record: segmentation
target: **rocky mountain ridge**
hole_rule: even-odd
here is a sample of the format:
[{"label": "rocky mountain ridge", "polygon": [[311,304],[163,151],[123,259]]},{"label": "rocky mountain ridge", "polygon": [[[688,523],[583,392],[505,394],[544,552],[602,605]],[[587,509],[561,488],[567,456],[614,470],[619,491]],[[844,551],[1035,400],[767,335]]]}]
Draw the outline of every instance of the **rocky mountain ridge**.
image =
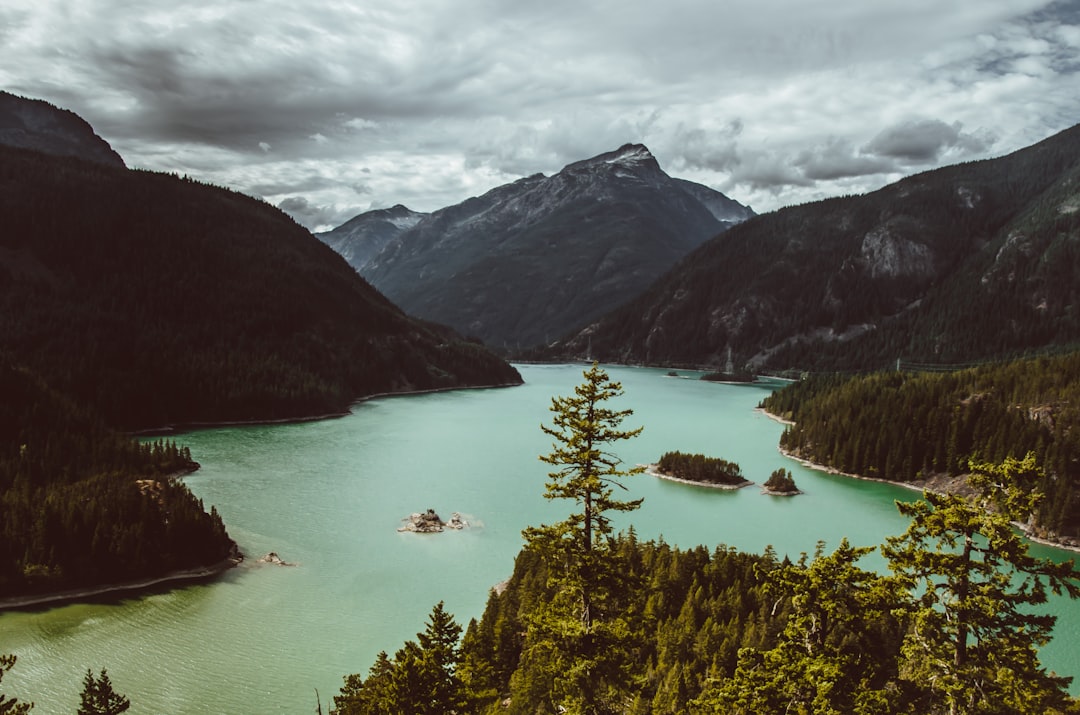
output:
[{"label": "rocky mountain ridge", "polygon": [[753,215],[752,210],[707,187],[667,176],[645,145],[628,144],[616,150],[573,163],[549,177],[539,173],[495,188],[484,194],[420,217],[414,225],[391,230],[379,212],[369,212],[319,237],[351,260],[352,265],[381,291],[411,313],[452,326],[495,347],[510,350],[545,342],[629,299],[695,246]]},{"label": "rocky mountain ridge", "polygon": [[1005,157],[952,166],[915,175],[863,196],[843,197],[781,209],[746,221],[695,250],[636,299],[558,343],[541,355],[656,364],[724,365],[730,350],[737,364],[753,368],[864,369],[883,367],[899,359],[949,364],[1080,342],[1080,217],[1080,127],[1075,127]]},{"label": "rocky mountain ridge", "polygon": [[396,238],[404,231],[414,226],[428,214],[413,211],[399,204],[389,208],[373,210],[359,215],[331,231],[315,234],[324,242],[340,254],[351,265],[357,268],[365,266],[390,242]]}]

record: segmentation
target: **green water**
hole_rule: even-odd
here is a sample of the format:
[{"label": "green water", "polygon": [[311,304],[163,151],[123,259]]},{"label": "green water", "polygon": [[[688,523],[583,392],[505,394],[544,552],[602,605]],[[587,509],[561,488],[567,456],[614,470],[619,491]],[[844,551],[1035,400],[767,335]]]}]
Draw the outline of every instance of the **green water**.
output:
[{"label": "green water", "polygon": [[[526,386],[381,399],[358,404],[350,417],[305,424],[212,429],[181,436],[203,468],[186,479],[195,493],[218,509],[249,560],[217,582],[108,603],[84,604],[0,615],[0,651],[18,654],[18,666],[3,679],[4,694],[36,701],[35,714],[74,713],[85,669],[106,667],[116,689],[132,698],[131,714],[190,713],[314,713],[317,689],[325,712],[345,673],[366,671],[380,650],[392,652],[421,628],[433,605],[441,599],[462,624],[481,614],[489,587],[509,576],[524,526],[559,519],[567,508],[541,498],[547,467],[536,458],[552,446],[538,425],[549,422],[550,396],[569,394],[581,378],[581,366],[522,366]],[[653,462],[666,450],[698,452],[737,461],[749,478],[762,483],[775,468],[788,467],[806,495],[788,499],[763,496],[753,487],[731,492],[681,485],[642,475],[628,481],[632,497],[645,497],[644,507],[626,517],[642,538],[662,538],[679,546],[727,544],[757,553],[771,543],[782,555],[811,551],[819,538],[834,546],[845,536],[855,544],[876,544],[906,528],[892,501],[915,498],[913,492],[894,486],[837,477],[804,468],[776,452],[782,426],[753,409],[771,387],[723,385],[665,377],[665,371],[610,367],[627,392],[616,406],[635,410],[626,426],[646,425],[644,433],[618,450],[626,464]],[[1048,607],[1060,616],[1054,642],[1042,652],[1044,661],[1062,674],[1080,675],[1080,604],[1056,599]],[[445,517],[458,510],[474,524],[468,531],[423,535],[396,532],[402,517],[430,506]],[[254,563],[270,550],[297,566],[285,567]],[[1037,546],[1040,555],[1068,558],[1067,553]]]}]

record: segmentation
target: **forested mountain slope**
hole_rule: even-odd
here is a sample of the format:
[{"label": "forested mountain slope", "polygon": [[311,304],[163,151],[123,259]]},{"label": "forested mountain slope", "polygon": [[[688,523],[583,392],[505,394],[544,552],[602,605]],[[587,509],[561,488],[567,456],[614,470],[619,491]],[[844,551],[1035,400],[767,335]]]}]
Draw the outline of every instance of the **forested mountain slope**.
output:
[{"label": "forested mountain slope", "polygon": [[17,361],[34,368],[53,387],[100,411],[111,425],[128,428],[203,421],[287,418],[342,411],[359,396],[382,392],[519,382],[517,372],[480,346],[463,340],[450,330],[410,318],[366,283],[336,254],[275,208],[247,196],[163,174],[135,171],[0,146],[0,345]]},{"label": "forested mountain slope", "polygon": [[0,145],[31,149],[58,156],[70,156],[118,167],[125,166],[122,158],[106,141],[96,134],[91,126],[84,119],[73,112],[61,109],[42,100],[31,99],[0,91]]},{"label": "forested mountain slope", "polygon": [[1074,127],[1033,146],[1000,158],[957,165],[913,176],[875,192],[786,208],[753,218],[700,247],[654,283],[643,295],[551,348],[546,356],[588,356],[604,361],[724,365],[729,348],[737,366],[828,369],[880,367],[901,357],[928,362],[955,362],[1080,341],[1080,320],[1075,307],[1080,285],[1080,127]]},{"label": "forested mountain slope", "polygon": [[494,348],[512,350],[549,341],[628,300],[680,258],[706,240],[754,214],[750,209],[709,188],[669,177],[644,145],[626,145],[615,151],[571,164],[553,176],[535,175],[496,188],[477,198],[425,215],[392,209],[362,215],[321,237],[348,257],[363,276],[409,313],[451,325],[466,335],[475,335]]},{"label": "forested mountain slope", "polygon": [[1034,487],[1044,495],[1030,527],[1035,535],[1080,544],[1080,353],[1056,357],[1023,360],[949,373],[914,374],[896,371],[863,376],[823,375],[805,379],[771,395],[762,404],[768,411],[797,423],[785,432],[780,444],[793,454],[845,472],[915,484],[932,484],[935,477],[967,474],[970,460],[999,462],[1010,456],[1018,459],[1033,451],[1045,474]]},{"label": "forested mountain slope", "polygon": [[0,397],[0,598],[122,583],[216,564],[236,549],[212,507],[210,514],[176,477],[198,467],[189,454],[171,443],[140,445],[116,431],[207,421],[286,419],[341,412],[356,398],[380,392],[519,383],[517,371],[480,346],[443,327],[410,318],[357,275],[342,259],[276,208],[237,193],[164,174],[130,170],[80,117],[45,103],[2,94],[0,102]]},{"label": "forested mountain slope", "polygon": [[71,588],[113,584],[214,564],[230,556],[235,548],[215,510],[209,512],[176,477],[198,467],[186,450],[168,442],[141,445],[108,429],[92,411],[80,406],[48,387],[41,378],[0,353],[0,496],[0,607],[4,598]]}]

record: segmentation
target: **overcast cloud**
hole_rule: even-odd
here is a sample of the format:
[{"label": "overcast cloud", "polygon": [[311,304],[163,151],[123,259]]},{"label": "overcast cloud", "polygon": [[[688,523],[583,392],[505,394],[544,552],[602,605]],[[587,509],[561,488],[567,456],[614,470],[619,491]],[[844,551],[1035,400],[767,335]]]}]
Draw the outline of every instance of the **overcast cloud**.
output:
[{"label": "overcast cloud", "polygon": [[516,3],[493,0],[207,0],[4,0],[0,10],[0,88],[77,111],[133,166],[184,174],[265,198],[313,229],[334,226],[362,211],[401,203],[428,212],[529,174],[556,172],[566,164],[633,142],[644,142],[669,174],[711,185],[760,212],[829,196],[872,190],[910,173],[960,161],[1002,155],[1080,122],[1080,0],[1050,3],[1037,0],[664,0]]}]

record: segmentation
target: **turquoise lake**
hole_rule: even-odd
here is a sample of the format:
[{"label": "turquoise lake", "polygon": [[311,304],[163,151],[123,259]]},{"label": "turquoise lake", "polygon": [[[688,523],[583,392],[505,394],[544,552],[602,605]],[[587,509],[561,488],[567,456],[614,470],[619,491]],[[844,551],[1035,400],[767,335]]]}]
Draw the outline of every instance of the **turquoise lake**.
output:
[{"label": "turquoise lake", "polygon": [[[314,713],[317,692],[326,713],[347,672],[366,673],[380,649],[392,653],[421,629],[431,608],[441,600],[463,625],[481,614],[490,587],[509,576],[525,526],[561,519],[570,506],[542,499],[547,467],[536,458],[552,447],[539,425],[550,423],[550,397],[569,394],[581,380],[582,365],[522,366],[525,386],[384,398],[358,403],[347,417],[299,424],[216,428],[179,435],[203,467],[185,480],[208,507],[215,504],[248,560],[215,582],[114,601],[0,614],[0,652],[14,652],[20,660],[3,681],[4,694],[35,702],[34,715],[74,713],[85,669],[107,668],[115,688],[132,699],[131,714],[198,713]],[[639,476],[625,480],[632,497],[644,497],[643,507],[617,522],[623,527],[633,524],[640,538],[660,538],[683,547],[724,544],[759,553],[768,545],[794,557],[824,540],[830,550],[845,536],[855,545],[873,545],[906,529],[893,501],[915,499],[918,493],[899,487],[826,474],[803,467],[776,451],[783,427],[754,408],[774,385],[735,386],[668,377],[664,370],[609,367],[610,376],[622,382],[626,394],[611,406],[635,410],[624,426],[645,425],[641,436],[616,447],[626,465],[655,461],[664,451],[700,452],[738,462],[747,477],[760,483],[778,466],[791,470],[804,496],[772,499],[753,487],[726,492]],[[1059,616],[1054,642],[1043,650],[1043,662],[1064,675],[1080,675],[1080,603],[1056,598],[1046,608]],[[472,524],[468,530],[430,535],[397,532],[404,516],[431,507],[445,518],[457,510]],[[271,550],[295,567],[255,563]],[[1071,559],[1068,552],[1035,545],[1038,555]],[[864,565],[882,567],[876,553]]]}]

